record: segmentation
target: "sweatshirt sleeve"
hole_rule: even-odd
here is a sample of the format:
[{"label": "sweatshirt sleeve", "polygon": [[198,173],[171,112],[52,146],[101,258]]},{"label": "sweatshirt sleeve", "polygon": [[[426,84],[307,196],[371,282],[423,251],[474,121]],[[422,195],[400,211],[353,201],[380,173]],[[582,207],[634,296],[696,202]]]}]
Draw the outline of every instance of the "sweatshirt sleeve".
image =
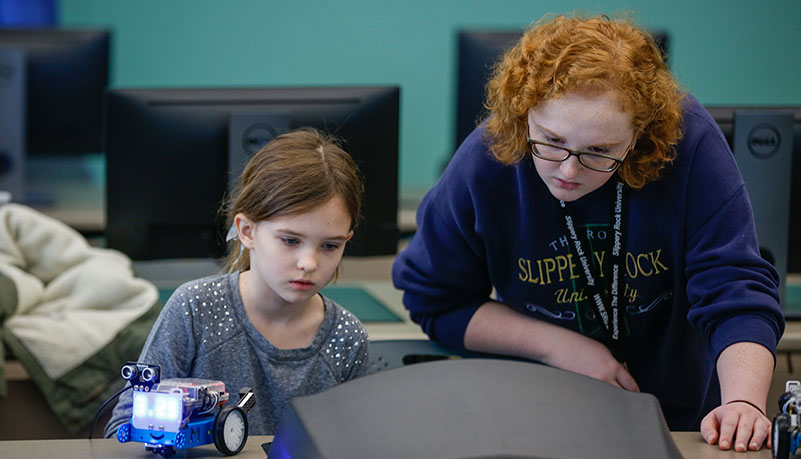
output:
[{"label": "sweatshirt sleeve", "polygon": [[[775,355],[777,343],[784,330],[784,315],[780,307],[779,290],[779,275],[773,266],[760,255],[753,213],[746,187],[722,135],[715,126],[702,126],[697,129],[706,133],[699,135],[688,184],[687,202],[688,216],[686,258],[687,297],[690,304],[688,319],[706,339],[715,358],[727,347],[738,342],[753,342],[763,345]],[[712,123],[703,117],[695,117],[695,126]]]},{"label": "sweatshirt sleeve", "polygon": [[[160,366],[160,379],[183,377],[189,377],[195,347],[192,332],[192,311],[180,303],[178,292],[186,287],[182,286],[170,297],[153,326],[139,357],[138,362]],[[133,396],[130,383],[128,383],[125,390],[121,395],[104,432],[106,438],[114,436],[120,425],[130,421],[132,413]]]},{"label": "sweatshirt sleeve", "polygon": [[488,159],[486,149],[481,141],[481,130],[476,130],[459,148],[438,182],[423,199],[417,211],[417,230],[409,245],[394,261],[392,273],[394,285],[404,291],[403,301],[412,318],[432,339],[457,348],[464,348],[464,334],[468,323],[477,309],[489,299],[492,288],[488,272],[485,245],[477,226],[475,193],[476,175],[484,166],[495,167]]},{"label": "sweatshirt sleeve", "polygon": [[784,317],[779,305],[778,287],[779,277],[774,267],[760,256],[750,204],[745,188],[741,187],[703,226],[689,237],[687,255],[687,293],[690,306],[689,319],[706,338],[716,358],[728,345],[745,341],[762,344],[775,355],[776,347],[784,329]]}]

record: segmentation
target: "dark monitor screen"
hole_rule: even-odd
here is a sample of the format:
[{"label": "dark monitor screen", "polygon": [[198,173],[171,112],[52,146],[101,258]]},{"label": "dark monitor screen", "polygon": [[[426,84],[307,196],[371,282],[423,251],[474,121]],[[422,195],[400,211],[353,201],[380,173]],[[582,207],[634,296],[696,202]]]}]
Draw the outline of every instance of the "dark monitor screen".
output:
[{"label": "dark monitor screen", "polygon": [[457,80],[456,113],[457,117],[456,124],[454,151],[469,134],[473,131],[485,114],[483,104],[486,93],[486,85],[491,76],[494,65],[507,49],[514,45],[521,35],[523,31],[499,30],[492,31],[472,30],[463,30],[458,33]]},{"label": "dark monitor screen", "polygon": [[[456,111],[457,112],[454,151],[485,116],[483,105],[485,97],[485,87],[491,76],[493,67],[507,49],[513,46],[522,34],[524,30],[463,30],[458,33],[457,80]],[[664,32],[652,32],[653,37],[666,59],[667,58],[668,42],[668,34]]]},{"label": "dark monitor screen", "polygon": [[34,164],[77,161],[86,155],[102,153],[102,97],[109,80],[109,50],[110,32],[105,30],[40,29],[0,29],[0,192],[4,192],[4,198],[30,205],[40,204],[51,205],[62,192],[42,182],[41,171],[34,173]]},{"label": "dark monitor screen", "polygon": [[801,273],[801,107],[773,106],[717,106],[709,105],[705,107],[710,113],[720,127],[730,146],[734,149],[735,117],[735,111],[756,112],[793,112],[792,161],[790,176],[789,217],[789,233],[787,263],[787,272],[792,273]]},{"label": "dark monitor screen", "polygon": [[110,32],[106,30],[34,29],[0,29],[0,49],[16,49],[22,51],[26,65],[25,100],[26,122],[25,149],[27,154],[73,154],[102,152],[102,98],[109,79],[109,58]]},{"label": "dark monitor screen", "polygon": [[356,161],[365,180],[363,217],[345,254],[355,256],[389,255],[396,253],[398,238],[397,216],[398,200],[399,87],[286,87],[281,88],[232,88],[109,90],[106,95],[105,149],[107,158],[106,213],[106,237],[108,246],[122,251],[133,259],[148,259],[221,257],[224,253],[225,222],[219,211],[229,184],[229,177],[237,178],[243,163],[267,141],[282,132],[305,126],[314,127],[343,139],[343,147]]}]

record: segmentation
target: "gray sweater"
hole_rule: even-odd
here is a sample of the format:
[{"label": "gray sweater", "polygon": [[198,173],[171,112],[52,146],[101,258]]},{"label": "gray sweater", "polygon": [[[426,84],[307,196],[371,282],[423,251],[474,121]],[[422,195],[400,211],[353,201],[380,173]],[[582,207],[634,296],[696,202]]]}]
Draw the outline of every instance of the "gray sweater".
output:
[{"label": "gray sweater", "polygon": [[[171,296],[154,325],[139,358],[139,362],[161,366],[161,379],[190,377],[223,381],[230,396],[228,404],[238,402],[238,391],[244,387],[252,387],[256,397],[256,404],[248,414],[249,435],[273,435],[286,405],[293,397],[314,394],[368,373],[370,367],[368,337],[366,330],[356,317],[331,300],[324,297],[325,313],[323,321],[311,345],[300,349],[277,349],[252,325],[245,313],[239,289],[239,272],[209,277],[189,282],[179,287]],[[132,390],[126,390],[121,396],[105,429],[105,437],[113,436],[120,425],[131,420]]]}]

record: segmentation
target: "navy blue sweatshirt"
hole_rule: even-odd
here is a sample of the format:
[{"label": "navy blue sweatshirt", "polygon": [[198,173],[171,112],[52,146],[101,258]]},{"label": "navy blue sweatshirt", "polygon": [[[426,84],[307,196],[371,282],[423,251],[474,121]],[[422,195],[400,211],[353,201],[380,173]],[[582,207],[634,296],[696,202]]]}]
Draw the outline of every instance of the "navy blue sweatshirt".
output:
[{"label": "navy blue sweatshirt", "polygon": [[[714,364],[725,347],[738,342],[757,342],[774,353],[785,326],[779,303],[777,271],[760,256],[749,198],[733,156],[719,128],[697,100],[688,95],[683,116],[683,138],[677,146],[676,160],[660,179],[630,193],[625,253],[624,300],[620,324],[623,342],[621,354],[641,390],[657,396],[671,430],[698,430],[703,416],[720,404],[720,388]],[[557,202],[538,175],[529,156],[512,167],[500,164],[489,150],[481,126],[463,142],[436,185],[426,194],[417,212],[418,231],[393,265],[394,286],[404,291],[404,303],[411,316],[432,339],[463,349],[465,329],[475,311],[490,298],[493,287],[498,301],[521,313],[601,340],[605,336],[587,293],[558,213]],[[570,204],[578,232],[584,233],[602,281],[608,288],[615,176],[604,185]]]}]

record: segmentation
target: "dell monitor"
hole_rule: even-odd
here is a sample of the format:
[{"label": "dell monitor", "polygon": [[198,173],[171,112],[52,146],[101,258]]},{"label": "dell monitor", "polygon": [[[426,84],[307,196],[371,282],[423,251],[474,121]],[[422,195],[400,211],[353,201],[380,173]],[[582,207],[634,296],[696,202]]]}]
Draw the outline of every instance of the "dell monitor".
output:
[{"label": "dell monitor", "polygon": [[485,113],[483,104],[486,93],[486,85],[491,76],[493,67],[507,49],[514,45],[521,35],[523,31],[501,30],[488,31],[480,30],[463,30],[458,33],[457,50],[456,126],[454,151],[476,126]]},{"label": "dell monitor", "polygon": [[347,87],[306,87],[113,89],[106,92],[105,150],[106,154],[106,239],[108,247],[120,250],[135,260],[182,258],[219,258],[225,254],[225,217],[220,214],[221,206],[248,158],[278,134],[300,127],[313,127],[342,139],[342,147],[353,157],[365,181],[363,216],[345,253],[351,256],[393,255],[397,250],[399,107],[399,87]]},{"label": "dell monitor", "polygon": [[102,94],[108,85],[110,32],[106,30],[39,29],[0,29],[0,190],[11,191],[15,201],[26,202],[25,171],[25,158],[35,155],[77,155],[102,152]]},{"label": "dell monitor", "polygon": [[[721,129],[732,150],[745,181],[754,211],[757,231],[763,256],[774,264],[782,277],[782,287],[787,273],[801,273],[801,107],[779,106],[752,106],[748,105],[728,106],[707,105],[707,109]],[[801,304],[796,304],[791,301],[784,301],[786,317],[801,318]],[[783,300],[787,298],[782,289]]]}]

